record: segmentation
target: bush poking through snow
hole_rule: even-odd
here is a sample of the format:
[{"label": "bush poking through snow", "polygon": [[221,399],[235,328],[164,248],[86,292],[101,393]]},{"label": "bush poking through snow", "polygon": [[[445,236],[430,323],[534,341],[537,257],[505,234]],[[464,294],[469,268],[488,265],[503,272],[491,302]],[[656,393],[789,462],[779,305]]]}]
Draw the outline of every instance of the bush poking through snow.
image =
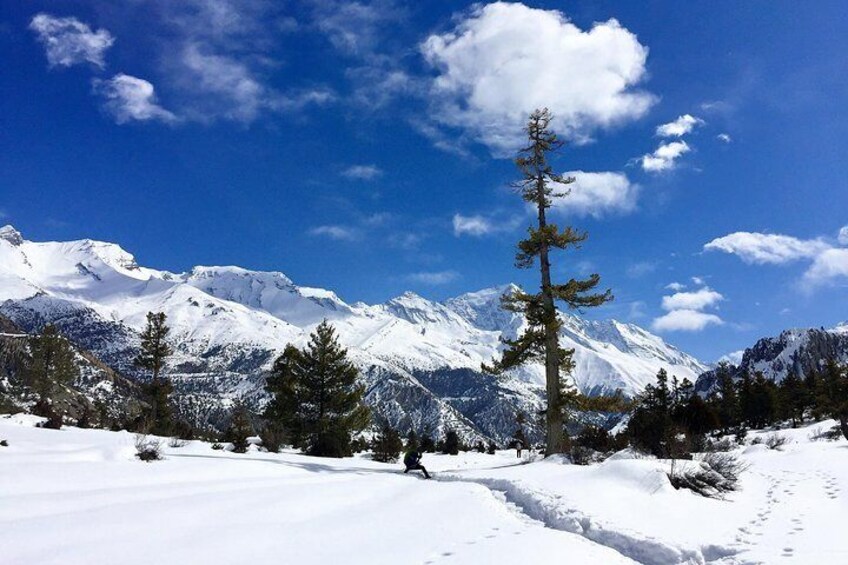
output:
[{"label": "bush poking through snow", "polygon": [[167,445],[171,448],[180,448],[184,447],[188,445],[189,441],[178,437],[171,437]]},{"label": "bush poking through snow", "polygon": [[152,439],[143,434],[136,434],[135,439],[135,446],[136,452],[135,456],[142,461],[148,462],[160,460],[163,458],[161,452],[161,441],[156,439]]},{"label": "bush poking through snow", "polygon": [[735,441],[729,438],[724,438],[720,440],[707,440],[704,446],[704,451],[710,453],[728,452],[737,448],[738,446]]},{"label": "bush poking through snow", "polygon": [[8,447],[8,441],[4,439],[5,440],[0,440],[0,446],[4,447]]},{"label": "bush poking through snow", "polygon": [[723,494],[737,490],[739,476],[747,467],[736,456],[729,453],[708,453],[702,458],[684,466],[679,466],[676,472],[667,474],[671,483],[676,489],[686,488],[705,497],[716,498],[721,498]]},{"label": "bush poking through snow", "polygon": [[216,442],[211,445],[211,449],[216,450],[224,450],[224,445],[218,442]]},{"label": "bush poking through snow", "polygon": [[781,450],[782,447],[788,443],[788,439],[786,436],[782,436],[774,433],[766,437],[764,442],[767,447],[772,450]]},{"label": "bush poking through snow", "polygon": [[811,431],[807,438],[811,441],[838,441],[843,435],[840,426],[836,425],[829,429],[823,431],[822,427],[818,427]]}]

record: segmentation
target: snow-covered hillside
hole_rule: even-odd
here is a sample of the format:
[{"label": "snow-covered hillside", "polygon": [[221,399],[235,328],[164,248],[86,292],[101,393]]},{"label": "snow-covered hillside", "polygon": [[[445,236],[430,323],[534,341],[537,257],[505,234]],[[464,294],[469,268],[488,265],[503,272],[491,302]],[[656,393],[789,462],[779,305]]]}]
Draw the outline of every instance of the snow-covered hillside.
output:
[{"label": "snow-covered hillside", "polygon": [[[531,412],[537,410],[543,383],[542,366],[531,366],[500,378],[480,375],[479,366],[496,356],[502,336],[513,336],[521,329],[522,319],[499,308],[499,297],[510,287],[497,287],[459,296],[440,304],[409,292],[379,305],[347,304],[331,291],[298,286],[282,273],[252,271],[236,267],[198,267],[179,275],[138,265],[133,256],[114,244],[88,240],[65,242],[32,242],[26,240],[11,226],[0,229],[0,311],[29,332],[52,320],[65,334],[130,376],[136,371],[129,362],[148,311],[165,311],[177,349],[167,368],[181,397],[199,419],[213,418],[221,403],[240,395],[262,402],[261,380],[276,355],[289,343],[304,344],[309,332],[324,318],[331,321],[363,373],[372,407],[395,426],[441,431],[448,426],[458,427],[465,436],[509,437],[516,410]],[[621,390],[628,395],[638,394],[660,368],[693,381],[706,367],[638,326],[613,321],[588,321],[564,312],[563,345],[575,349],[575,384],[588,395]],[[471,390],[479,402],[467,402]]]},{"label": "snow-covered hillside", "polygon": [[[365,455],[344,459],[321,459],[290,452],[236,454],[212,450],[210,445],[196,440],[181,448],[164,446],[165,460],[146,464],[135,459],[132,434],[67,427],[59,431],[32,427],[38,417],[0,415],[0,438],[8,442],[0,451],[0,561],[5,565],[41,564],[86,565],[94,563],[161,564],[205,563],[213,565],[248,563],[448,564],[493,565],[539,562],[660,565],[786,563],[800,565],[848,562],[848,539],[842,534],[848,476],[847,441],[814,442],[809,439],[833,421],[777,432],[789,439],[779,452],[758,444],[740,447],[735,452],[749,468],[740,475],[741,489],[721,499],[704,498],[686,490],[675,490],[666,477],[670,462],[632,458],[626,450],[595,466],[574,466],[556,458],[531,462],[505,450],[496,454],[462,453],[458,456],[425,454],[423,462],[435,476],[430,482],[415,474],[403,475],[400,465],[375,463]],[[763,435],[752,431],[748,444]]]}]

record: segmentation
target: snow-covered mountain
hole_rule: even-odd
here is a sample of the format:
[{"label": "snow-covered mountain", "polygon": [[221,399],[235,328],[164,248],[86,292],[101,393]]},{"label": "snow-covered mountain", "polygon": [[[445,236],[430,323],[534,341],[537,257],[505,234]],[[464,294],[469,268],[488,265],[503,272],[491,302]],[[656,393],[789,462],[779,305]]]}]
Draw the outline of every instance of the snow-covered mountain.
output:
[{"label": "snow-covered mountain", "polygon": [[[848,322],[844,322],[833,328],[800,328],[785,330],[777,336],[760,339],[752,347],[745,350],[738,364],[731,364],[731,374],[735,377],[741,377],[744,372],[751,374],[762,372],[766,378],[779,382],[791,373],[803,379],[811,370],[819,369],[827,360],[832,359],[840,363],[848,363]],[[696,390],[704,392],[709,391],[716,382],[716,374],[714,370],[701,375],[696,384]]]},{"label": "snow-covered mountain", "polygon": [[[9,225],[0,230],[0,312],[28,331],[35,331],[48,321],[56,323],[65,334],[126,375],[140,377],[130,363],[148,311],[165,311],[176,351],[168,366],[182,409],[199,420],[215,420],[236,395],[261,404],[263,379],[273,360],[288,343],[304,344],[310,331],[325,318],[332,323],[360,369],[368,391],[366,399],[380,417],[399,427],[429,428],[434,434],[452,426],[468,437],[483,435],[503,439],[513,432],[515,410],[531,412],[539,408],[543,381],[542,366],[530,366],[498,378],[480,374],[480,364],[496,356],[502,336],[512,337],[521,330],[523,319],[500,309],[499,302],[508,285],[470,293],[439,303],[409,292],[378,305],[348,304],[331,291],[298,286],[280,272],[257,272],[235,267],[196,267],[186,273],[177,274],[139,266],[133,256],[115,244],[89,240],[65,242],[30,242]],[[621,390],[629,396],[639,393],[661,367],[693,381],[707,367],[638,326],[613,321],[588,321],[564,312],[563,345],[575,349],[575,384],[588,395]]]}]

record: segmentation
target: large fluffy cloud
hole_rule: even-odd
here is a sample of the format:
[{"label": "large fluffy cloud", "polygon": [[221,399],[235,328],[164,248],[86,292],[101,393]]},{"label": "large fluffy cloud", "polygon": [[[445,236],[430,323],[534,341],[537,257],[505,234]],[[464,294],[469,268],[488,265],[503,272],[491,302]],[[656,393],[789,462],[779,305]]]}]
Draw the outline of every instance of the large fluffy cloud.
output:
[{"label": "large fluffy cloud", "polygon": [[174,114],[158,105],[153,85],[146,80],[120,73],[109,80],[94,80],[94,89],[105,99],[104,107],[108,113],[112,115],[117,123],[121,124],[133,121],[141,121],[158,120],[171,123],[177,119]]},{"label": "large fluffy cloud", "polygon": [[40,13],[33,18],[29,28],[35,32],[39,40],[44,46],[49,65],[66,67],[87,62],[101,68],[105,65],[105,52],[114,44],[114,38],[106,29],[92,30],[88,25],[73,17],[60,18],[44,13]]},{"label": "large fluffy cloud", "polygon": [[645,78],[648,49],[639,42],[636,36],[613,19],[597,24],[585,31],[572,23],[560,11],[536,9],[517,3],[496,3],[475,6],[451,31],[430,36],[421,46],[424,57],[439,72],[431,87],[434,119],[443,124],[461,128],[474,138],[486,144],[497,154],[509,153],[519,146],[527,115],[535,108],[548,106],[557,118],[555,127],[568,138],[586,141],[595,129],[614,125],[643,116],[655,100],[653,96],[634,88]]},{"label": "large fluffy cloud", "polygon": [[736,232],[725,236],[714,239],[704,246],[705,251],[716,250],[737,255],[746,263],[757,264],[783,264],[802,259],[813,258],[830,247],[827,243],[818,239],[804,240],[789,236],[776,234],[768,234],[753,232]]},{"label": "large fluffy cloud", "polygon": [[625,214],[635,210],[639,191],[639,186],[630,182],[626,175],[616,172],[595,172],[571,171],[564,175],[568,177],[574,177],[575,181],[563,188],[570,191],[566,197],[554,199],[553,210],[575,215],[599,217],[609,214]]}]

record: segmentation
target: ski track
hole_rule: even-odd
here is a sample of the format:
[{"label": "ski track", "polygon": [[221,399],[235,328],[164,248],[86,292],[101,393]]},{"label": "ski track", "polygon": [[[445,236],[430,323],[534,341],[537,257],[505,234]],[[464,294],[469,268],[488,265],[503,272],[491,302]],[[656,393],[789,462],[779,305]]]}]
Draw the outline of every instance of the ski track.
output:
[{"label": "ski track", "polygon": [[[626,557],[644,565],[666,565],[674,563],[686,563],[701,564],[721,561],[727,564],[744,562],[728,561],[737,551],[723,546],[706,546],[697,550],[681,548],[637,533],[605,528],[589,517],[576,510],[564,508],[559,496],[520,486],[509,480],[470,478],[458,475],[461,470],[442,472],[435,480],[447,482],[470,482],[487,487],[497,499],[507,505],[510,510],[529,523],[534,523],[552,529],[583,536],[593,542],[614,550]],[[501,466],[492,469],[518,466],[523,464]],[[473,469],[477,471],[490,469]],[[522,533],[516,530],[515,535]]]}]

